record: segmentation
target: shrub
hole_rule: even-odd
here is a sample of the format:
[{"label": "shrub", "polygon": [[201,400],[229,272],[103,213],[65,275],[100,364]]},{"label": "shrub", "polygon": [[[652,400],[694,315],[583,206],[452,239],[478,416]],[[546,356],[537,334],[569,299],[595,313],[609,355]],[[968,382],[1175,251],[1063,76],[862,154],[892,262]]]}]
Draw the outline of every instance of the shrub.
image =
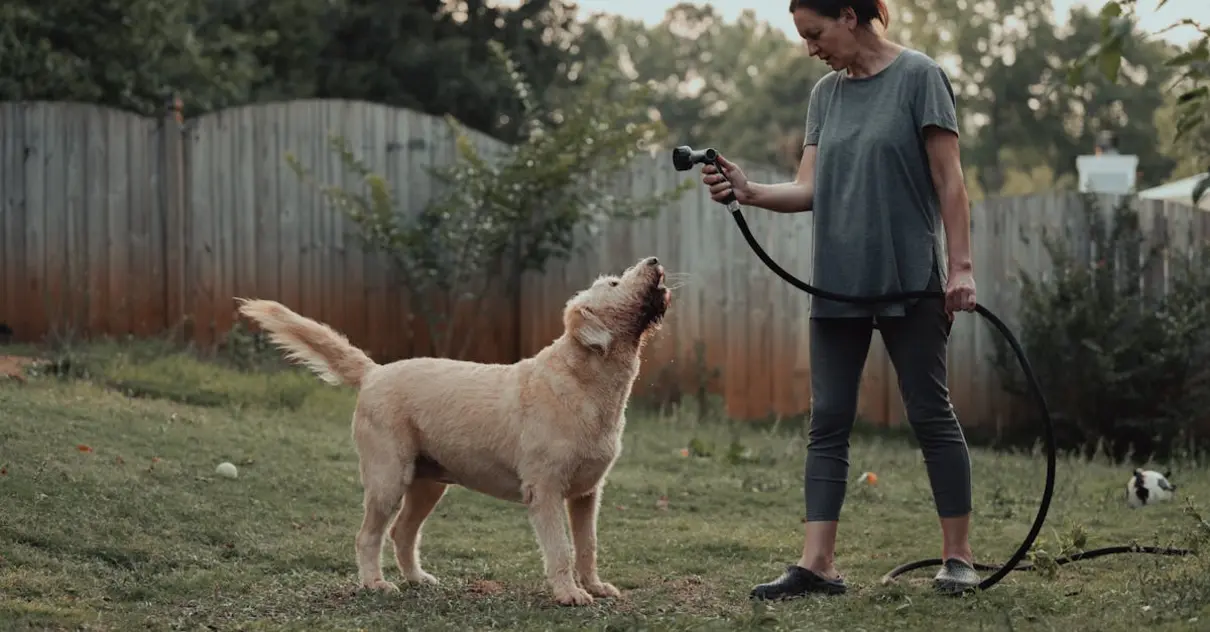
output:
[{"label": "shrub", "polygon": [[[350,220],[370,249],[387,255],[411,301],[409,307],[424,319],[436,355],[461,358],[473,344],[475,326],[485,320],[483,300],[490,290],[515,294],[522,272],[543,272],[549,262],[565,259],[577,251],[577,237],[599,230],[606,221],[646,218],[682,195],[693,182],[645,196],[618,196],[614,190],[633,165],[633,160],[661,141],[667,129],[649,115],[647,87],[618,80],[617,70],[602,69],[557,105],[532,103],[530,89],[499,46],[494,47],[503,71],[510,74],[528,115],[523,141],[495,156],[483,155],[456,119],[445,118],[455,133],[457,158],[454,164],[429,170],[441,190],[421,213],[409,214],[397,210],[394,190],[408,183],[389,183],[354,155],[343,138],[333,137],[330,143],[347,169],[357,174],[365,185],[362,193],[335,186],[321,186],[324,196]],[[462,312],[475,314],[473,323],[459,327],[453,317]],[[307,171],[290,158],[294,170],[305,175]]]},{"label": "shrub", "polygon": [[[1054,266],[1041,278],[1023,272],[1020,286],[1019,337],[1047,396],[1060,442],[1091,457],[1099,451],[1119,462],[1130,455],[1139,464],[1151,458],[1163,459],[1201,449],[1210,395],[1207,370],[1210,364],[1210,255],[1200,246],[1188,252],[1167,251],[1168,287],[1152,289],[1147,280],[1163,279],[1164,247],[1149,244],[1129,197],[1125,198],[1106,215],[1092,196],[1085,197],[1083,235],[1040,236]],[[1029,396],[1022,371],[1006,342],[996,336],[995,365],[1006,389],[1022,397]],[[1030,398],[1022,410],[1036,411]]]}]

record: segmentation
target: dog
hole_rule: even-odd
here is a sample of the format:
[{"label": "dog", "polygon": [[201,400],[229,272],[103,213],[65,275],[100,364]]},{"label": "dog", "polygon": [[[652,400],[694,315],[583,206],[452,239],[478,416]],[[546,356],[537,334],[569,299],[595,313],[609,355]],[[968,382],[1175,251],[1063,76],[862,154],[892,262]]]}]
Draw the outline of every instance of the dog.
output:
[{"label": "dog", "polygon": [[1132,508],[1138,508],[1158,502],[1164,502],[1172,499],[1176,491],[1176,485],[1170,483],[1171,471],[1166,471],[1162,474],[1156,471],[1136,468],[1127,484],[1127,492],[1126,497],[1128,506]]},{"label": "dog", "polygon": [[[567,300],[562,313],[564,333],[535,355],[512,364],[488,364],[422,356],[380,365],[327,325],[308,319],[275,301],[238,298],[240,314],[256,323],[290,360],[304,364],[326,382],[359,389],[351,426],[364,494],[364,516],[354,543],[361,587],[396,592],[399,587],[384,579],[380,557],[388,521],[400,574],[410,583],[435,584],[439,581],[421,567],[419,555],[420,528],[451,484],[525,506],[543,558],[546,583],[560,605],[588,605],[597,597],[619,597],[621,592],[598,576],[596,526],[604,481],[621,453],[626,409],[645,344],[659,329],[673,298],[662,266],[656,257],[647,257],[617,275],[602,276]],[[570,517],[571,541],[565,530]]]}]

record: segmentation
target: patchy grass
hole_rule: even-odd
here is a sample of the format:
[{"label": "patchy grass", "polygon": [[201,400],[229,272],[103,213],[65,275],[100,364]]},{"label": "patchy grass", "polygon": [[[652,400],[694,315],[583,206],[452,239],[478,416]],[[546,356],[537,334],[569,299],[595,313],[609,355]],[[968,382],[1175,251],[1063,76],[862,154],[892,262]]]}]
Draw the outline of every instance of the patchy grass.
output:
[{"label": "patchy grass", "polygon": [[[904,441],[865,433],[853,439],[852,480],[866,469],[879,474],[876,487],[852,483],[842,519],[839,563],[854,589],[845,597],[755,606],[746,599],[751,585],[774,577],[798,555],[802,511],[801,474],[805,445],[798,429],[757,428],[688,419],[690,415],[631,415],[622,459],[609,482],[599,528],[602,577],[623,589],[623,598],[577,609],[552,605],[542,579],[540,557],[523,508],[453,488],[428,522],[421,550],[424,564],[443,584],[387,595],[357,592],[352,540],[360,520],[360,489],[348,425],[354,395],[296,371],[248,373],[201,362],[188,355],[110,346],[75,352],[69,379],[45,375],[24,382],[0,381],[0,629],[53,629],[303,629],[307,630],[672,629],[928,630],[951,625],[970,630],[1197,628],[1210,622],[1210,569],[1203,559],[1121,555],[1063,566],[1055,575],[1015,573],[986,594],[954,599],[930,595],[927,568],[888,588],[877,584],[881,575],[902,562],[938,555],[939,537],[920,453]],[[1184,504],[1200,509],[1210,492],[1210,472],[1188,463],[1173,467],[1181,501],[1134,512],[1124,506],[1125,468],[1064,459],[1042,549],[1052,555],[1086,533],[1085,549],[1127,542],[1187,546],[1200,528]],[[979,452],[974,453],[976,520],[972,537],[981,562],[1006,560],[1029,529],[1043,484],[1042,457]],[[241,466],[238,479],[218,478],[213,469],[222,460]],[[383,556],[390,580],[399,581],[388,544]]]}]

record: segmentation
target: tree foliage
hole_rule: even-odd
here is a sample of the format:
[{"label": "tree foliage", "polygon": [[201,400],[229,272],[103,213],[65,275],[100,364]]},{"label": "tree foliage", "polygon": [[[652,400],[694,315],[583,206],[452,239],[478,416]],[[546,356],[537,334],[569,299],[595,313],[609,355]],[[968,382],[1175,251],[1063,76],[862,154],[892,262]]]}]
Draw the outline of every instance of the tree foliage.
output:
[{"label": "tree foliage", "polygon": [[381,0],[343,0],[333,18],[330,34],[315,52],[319,69],[312,91],[317,98],[358,98],[441,116],[451,114],[468,127],[509,143],[519,142],[528,113],[506,74],[500,72],[491,47],[502,47],[525,76],[534,94],[546,97],[530,105],[543,110],[583,83],[589,73],[585,64],[599,56],[604,44],[590,24],[581,23],[576,6],[564,0],[526,0],[510,4],[476,0],[455,3],[432,0],[417,2],[393,2]]},{"label": "tree foliage", "polygon": [[248,102],[250,84],[265,74],[256,56],[261,47],[274,45],[274,33],[238,32],[217,21],[210,2],[203,0],[120,0],[35,2],[31,0],[11,0],[0,5],[0,98],[15,100],[68,100],[102,104],[144,114],[159,113],[169,98],[178,94],[192,113]]},{"label": "tree foliage", "polygon": [[272,2],[239,2],[232,0],[101,0],[97,2],[10,0],[0,5],[0,100],[59,100],[95,103],[146,114],[157,112],[173,94],[182,98],[187,116],[258,102],[312,98],[337,98],[365,100],[437,115],[452,114],[470,128],[508,142],[516,142],[525,109],[491,62],[490,44],[502,45],[526,74],[536,93],[549,96],[538,106],[545,107],[582,83],[604,44],[591,25],[580,23],[574,5],[563,0],[527,0],[508,6],[476,0],[457,4],[436,0],[389,2],[381,0],[280,0]]},{"label": "tree foliage", "polygon": [[[1165,42],[1148,41],[1130,20],[1122,37],[1123,57],[1133,70],[1114,83],[1095,73],[1068,74],[1070,62],[1096,43],[1101,33],[1099,17],[1081,6],[1071,9],[1065,26],[1060,30],[1050,0],[968,0],[957,3],[946,0],[905,0],[895,8],[890,36],[932,54],[950,70],[962,117],[968,125],[964,131],[963,161],[978,183],[978,190],[989,195],[1035,192],[1044,188],[1075,188],[1077,156],[1091,152],[1099,131],[1115,131],[1123,151],[1138,155],[1142,186],[1158,185],[1167,179],[1176,161],[1161,152],[1154,140],[1160,134],[1153,114],[1165,104],[1162,87],[1172,73],[1161,64],[1170,51]],[[1017,190],[1022,180],[1028,182],[1038,172],[1033,190]]]},{"label": "tree foliage", "polygon": [[[561,107],[601,67],[621,66],[618,83],[646,83],[655,110],[677,143],[716,146],[745,161],[794,170],[800,157],[807,95],[826,67],[806,55],[801,42],[748,12],[727,21],[715,10],[683,2],[669,9],[661,23],[650,25],[607,14],[586,16],[569,0],[472,1],[290,0],[251,3],[222,0],[100,2],[11,0],[0,7],[0,99],[82,100],[151,114],[174,92],[183,98],[187,116],[258,102],[312,98],[360,99],[458,119],[466,127],[514,144],[522,138],[526,107],[494,64],[488,43],[503,45],[539,97],[530,105],[549,114]],[[974,196],[1075,187],[1075,156],[1089,151],[1099,130],[1115,130],[1123,150],[1140,156],[1140,186],[1161,184],[1196,150],[1197,143],[1154,142],[1171,135],[1158,128],[1154,114],[1179,98],[1182,130],[1205,116],[1205,45],[1176,53],[1138,33],[1127,10],[1116,23],[1080,7],[1072,11],[1066,31],[1057,28],[1049,1],[965,0],[904,0],[893,7],[890,37],[936,56],[950,67],[964,118],[963,153]],[[1083,56],[1108,34],[1118,39],[1104,51],[1118,53],[1120,71],[1112,82],[1099,72],[1079,72],[1074,86],[1063,81],[1071,59]],[[1163,89],[1183,69],[1193,71],[1174,88],[1180,95],[1166,96]],[[1111,5],[1132,8],[1134,0]],[[1181,139],[1197,137],[1189,128]]]},{"label": "tree foliage", "polygon": [[605,53],[628,69],[625,80],[645,83],[650,89],[653,103],[677,144],[712,145],[729,154],[759,164],[794,171],[800,159],[807,100],[814,83],[828,70],[824,64],[807,56],[803,47],[787,39],[781,30],[756,18],[751,10],[742,11],[736,20],[728,23],[713,6],[681,2],[669,8],[661,22],[651,26],[615,15],[594,15],[595,27],[610,45]]},{"label": "tree foliage", "polygon": [[[500,74],[510,78],[519,100],[527,104],[523,140],[497,156],[482,152],[464,126],[453,117],[446,117],[456,139],[457,159],[453,164],[430,170],[441,190],[420,213],[408,214],[398,208],[398,195],[408,195],[401,184],[393,185],[356,156],[341,137],[331,139],[345,167],[358,175],[366,187],[361,193],[330,185],[321,186],[325,197],[351,221],[369,248],[387,254],[412,300],[413,309],[424,314],[437,354],[460,358],[470,346],[474,336],[454,321],[461,305],[479,306],[493,286],[501,285],[515,293],[520,273],[545,270],[552,261],[564,260],[578,251],[585,234],[597,233],[608,222],[647,218],[682,195],[693,182],[644,197],[631,195],[627,177],[642,155],[665,137],[665,127],[647,116],[647,90],[639,85],[622,91],[610,73],[602,72],[583,86],[563,108],[544,113],[534,103],[531,89],[501,47],[496,47]],[[309,177],[305,168],[292,160],[297,172]]]},{"label": "tree foliage", "polygon": [[[1169,26],[1166,30],[1182,26],[1192,27],[1200,33],[1200,38],[1185,50],[1167,59],[1164,66],[1180,70],[1180,74],[1171,87],[1178,92],[1176,117],[1173,139],[1178,141],[1188,136],[1205,133],[1210,127],[1210,25],[1203,25],[1193,19],[1185,18]],[[1137,0],[1109,0],[1100,12],[1102,30],[1100,43],[1086,55],[1078,59],[1072,69],[1073,76],[1089,64],[1094,65],[1111,81],[1117,81],[1121,73],[1126,27],[1131,16],[1137,10]],[[1210,188],[1210,175],[1206,175],[1195,186],[1192,192],[1192,202],[1195,206]],[[1203,157],[1206,172],[1210,172],[1210,154]],[[1159,0],[1157,9],[1163,7],[1169,0]]]}]

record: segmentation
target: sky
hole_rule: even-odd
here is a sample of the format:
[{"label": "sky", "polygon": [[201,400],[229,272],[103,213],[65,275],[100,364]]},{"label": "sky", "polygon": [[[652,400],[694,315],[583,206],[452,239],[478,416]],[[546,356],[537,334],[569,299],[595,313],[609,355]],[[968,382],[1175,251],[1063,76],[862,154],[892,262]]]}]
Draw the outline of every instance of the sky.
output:
[{"label": "sky", "polygon": [[[1157,12],[1158,0],[1138,0],[1137,11],[1140,17],[1140,28],[1151,33],[1157,33],[1183,18],[1192,18],[1204,24],[1210,24],[1210,0],[1170,0]],[[788,13],[786,0],[758,0],[754,2],[742,0],[714,0],[710,2],[692,2],[696,4],[710,4],[728,21],[734,21],[745,8],[755,11],[757,19],[767,21],[772,25],[783,29],[792,40],[800,39],[794,29]],[[640,19],[649,24],[655,24],[661,21],[667,9],[678,4],[681,0],[576,0],[582,14],[601,12],[619,14],[632,19]],[[1071,7],[1082,4],[1098,11],[1107,0],[1052,0],[1058,23],[1064,24]],[[1192,42],[1197,31],[1191,27],[1182,27],[1165,33],[1161,36],[1177,45]],[[895,18],[895,1],[887,0],[892,22]]]}]

